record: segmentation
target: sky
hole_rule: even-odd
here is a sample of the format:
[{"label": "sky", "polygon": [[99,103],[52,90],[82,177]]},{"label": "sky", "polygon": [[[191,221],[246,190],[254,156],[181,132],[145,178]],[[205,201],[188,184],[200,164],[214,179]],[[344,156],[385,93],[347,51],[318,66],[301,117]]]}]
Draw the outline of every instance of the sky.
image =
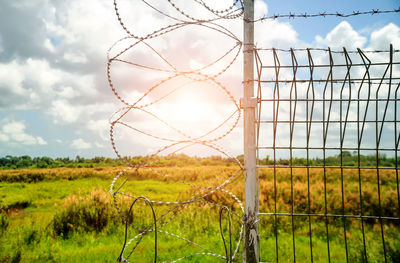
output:
[{"label": "sky", "polygon": [[[14,1],[0,0],[0,156],[15,155],[62,157],[79,155],[87,157],[102,156],[115,157],[109,138],[109,118],[124,105],[112,93],[107,80],[107,50],[118,40],[127,35],[118,23],[111,0],[64,1],[40,0],[28,0]],[[344,46],[350,49],[388,49],[390,42],[395,48],[400,49],[400,14],[367,15],[344,19],[333,17],[327,18],[281,19],[256,23],[255,40],[257,47],[265,48],[274,47],[332,47],[338,49]],[[164,103],[159,103],[152,108],[162,119],[195,136],[214,127],[235,111],[235,106],[218,83],[208,83],[202,90],[195,86],[171,97]],[[235,40],[204,28],[189,26],[148,42],[179,68],[196,68],[214,60],[235,46]],[[272,0],[266,1],[256,0],[255,16],[295,13],[344,12],[394,9],[399,7],[398,0],[362,1],[296,1]],[[163,73],[146,72],[116,64],[112,72],[112,77],[122,95],[130,101],[135,101],[153,84],[164,77]],[[142,35],[171,22],[139,1],[120,0],[120,13],[127,26],[132,32]],[[118,146],[123,155],[142,155],[152,153],[162,145],[153,138],[120,127],[115,134]],[[242,95],[242,61],[240,52],[239,59],[218,80],[230,91],[237,102]],[[138,111],[127,117],[127,121],[146,131],[158,136],[176,136],[143,112]],[[219,144],[234,155],[242,154],[242,120],[239,126]],[[127,57],[149,66],[157,66],[164,64],[144,47],[139,48]],[[198,17],[208,16],[194,1],[175,1],[186,12]],[[238,37],[242,39],[242,20],[220,22]],[[160,97],[181,80],[174,80],[151,94],[148,102]],[[167,1],[154,1],[148,1],[167,12],[173,12]],[[230,0],[205,1],[217,7],[229,6]],[[195,148],[188,153],[209,155],[218,153]],[[216,64],[212,71],[222,70],[223,66]],[[127,40],[122,46],[132,43]],[[114,52],[122,48],[117,46]]]}]

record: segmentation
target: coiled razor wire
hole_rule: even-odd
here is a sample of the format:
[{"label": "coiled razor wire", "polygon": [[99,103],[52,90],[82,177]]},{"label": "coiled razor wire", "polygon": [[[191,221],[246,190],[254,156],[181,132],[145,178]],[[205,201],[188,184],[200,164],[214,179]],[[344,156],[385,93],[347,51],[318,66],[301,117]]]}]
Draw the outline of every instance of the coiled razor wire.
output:
[{"label": "coiled razor wire", "polygon": [[[117,260],[121,262],[128,262],[134,251],[145,236],[154,233],[154,262],[157,262],[157,252],[159,233],[172,237],[185,242],[202,250],[202,252],[198,252],[171,260],[170,262],[176,262],[196,256],[211,256],[230,263],[237,257],[243,232],[242,217],[244,210],[241,200],[233,193],[225,188],[243,175],[243,167],[239,160],[216,143],[228,135],[236,128],[241,117],[241,110],[236,100],[231,93],[217,78],[230,68],[237,59],[243,43],[230,31],[215,22],[219,20],[239,18],[242,14],[243,10],[241,1],[237,0],[230,6],[222,10],[214,10],[201,0],[195,0],[195,2],[213,14],[214,18],[204,20],[188,15],[184,10],[171,0],[167,1],[179,14],[183,15],[188,21],[179,18],[162,11],[144,0],[142,2],[160,14],[174,20],[175,23],[158,29],[144,36],[139,36],[133,33],[124,22],[120,14],[117,0],[114,0],[115,13],[121,26],[128,35],[115,43],[108,51],[107,75],[110,87],[115,95],[125,106],[114,113],[110,120],[110,138],[113,149],[120,160],[124,162],[128,167],[119,173],[113,180],[110,187],[110,192],[113,197],[114,205],[125,225],[125,236],[120,255]],[[185,87],[185,85],[176,87],[165,95],[148,103],[142,103],[155,89],[161,89],[162,85],[177,78],[184,78],[190,83],[202,83],[211,84],[221,91],[227,97],[234,108],[234,112],[225,119],[218,125],[200,136],[192,136],[146,109],[153,104],[160,103],[176,91]],[[210,64],[195,70],[181,70],[174,66],[159,52],[147,42],[147,40],[159,37],[189,25],[198,26],[209,29],[224,35],[236,42],[229,50]],[[155,157],[160,154],[173,150],[173,154],[195,145],[202,145],[218,152],[224,156],[235,161],[238,167],[237,171],[230,175],[220,185],[205,187],[174,178],[168,174],[152,168],[158,161]],[[219,224],[225,255],[219,253],[177,234],[161,229],[172,221],[177,214],[181,213],[184,207],[191,204],[206,205],[220,209]],[[147,169],[154,174],[188,186],[196,191],[189,199],[181,201],[169,201],[151,200],[143,196],[136,196],[127,192],[126,185],[127,181],[136,175],[140,169]],[[123,63],[135,67],[170,74],[150,88],[133,103],[128,102],[121,94],[113,81],[111,74],[114,63]],[[123,126],[148,137],[166,142],[167,144],[150,155],[147,160],[137,165],[132,164],[122,156],[115,143],[114,130],[117,125]],[[124,121],[124,117],[131,111],[139,111],[158,121],[184,138],[178,139],[159,136],[154,135]],[[155,67],[142,64],[138,61],[132,61],[121,59],[122,55],[133,49],[142,43],[147,47],[168,66],[168,69]],[[152,214],[152,223],[150,227],[142,229],[129,220],[128,216],[132,213],[134,206],[139,200],[151,208]],[[226,206],[217,202],[208,201],[207,197],[216,192],[220,192],[232,198],[239,206],[242,214],[238,214]],[[235,245],[233,244],[232,235],[231,216],[235,216],[240,221],[239,237]],[[233,56],[222,69],[213,74],[204,74],[204,70],[209,68],[229,56]],[[121,206],[118,202],[119,198],[128,198],[132,201],[127,215],[123,213]],[[125,41],[132,41],[134,42],[115,55],[111,55],[120,43]],[[222,219],[227,217],[229,225],[229,237],[224,237]],[[166,205],[170,207],[167,211],[157,217],[156,212],[156,205]],[[138,234],[132,238],[128,238],[129,228],[136,230]],[[224,126],[229,126],[221,133],[220,131]],[[123,181],[117,187],[117,180]],[[135,173],[127,174],[131,170]],[[227,125],[230,120],[233,124]],[[132,248],[128,248],[132,243]]]},{"label": "coiled razor wire", "polygon": [[[233,65],[239,56],[243,43],[229,30],[217,22],[229,19],[243,18],[243,0],[236,0],[229,6],[219,10],[212,8],[202,0],[193,0],[192,2],[198,4],[198,8],[205,8],[213,17],[205,19],[196,17],[190,14],[175,1],[171,0],[166,0],[170,8],[175,11],[177,15],[172,15],[149,3],[149,0],[140,0],[147,6],[164,17],[173,20],[174,23],[157,29],[150,33],[142,36],[133,33],[121,17],[117,0],[114,0],[114,9],[119,22],[127,36],[117,41],[108,51],[107,75],[110,86],[114,94],[125,106],[114,113],[110,119],[110,138],[113,149],[120,160],[128,166],[113,179],[110,189],[116,209],[125,224],[125,236],[121,251],[117,261],[127,263],[145,235],[154,233],[154,262],[157,261],[158,240],[161,233],[185,242],[202,250],[198,252],[173,259],[169,262],[176,262],[198,256],[211,256],[231,263],[237,256],[243,233],[243,223],[242,219],[244,211],[243,205],[240,198],[225,188],[230,184],[242,176],[244,169],[240,161],[216,143],[231,133],[236,128],[241,117],[241,111],[237,102],[226,87],[217,79]],[[192,83],[204,83],[211,84],[223,92],[235,109],[233,113],[216,126],[200,136],[192,136],[148,110],[149,106],[159,103],[177,91]],[[162,54],[149,44],[148,40],[160,37],[190,25],[205,28],[226,36],[235,42],[233,47],[209,64],[194,70],[187,70],[179,69],[167,60]],[[234,161],[238,166],[238,170],[226,178],[224,182],[217,186],[211,186],[205,187],[174,178],[168,174],[152,168],[158,161],[156,156],[177,147],[172,154],[196,145],[201,145],[213,150]],[[169,223],[190,204],[207,205],[220,209],[219,218],[219,224],[225,255],[218,253],[182,236],[161,229]],[[147,169],[156,176],[160,176],[179,183],[185,184],[196,191],[189,199],[181,201],[168,201],[152,200],[143,196],[136,196],[127,192],[125,188],[128,180],[138,174],[140,169]],[[121,94],[112,79],[111,72],[114,63],[123,63],[138,68],[169,74],[170,75],[149,88],[145,93],[132,103],[128,102]],[[157,150],[144,161],[138,165],[134,165],[121,155],[115,143],[114,130],[117,125],[123,126],[135,132],[157,140],[163,141],[168,144]],[[124,119],[130,111],[138,111],[146,114],[153,119],[161,123],[185,138],[180,139],[158,136],[127,123]],[[312,14],[303,13],[299,14],[292,13],[281,15],[264,16],[251,22],[256,22],[281,18],[307,18],[336,16],[342,18],[363,15],[398,13],[400,9],[386,10],[374,9],[370,11],[355,11],[351,13],[333,12],[329,13],[323,12]],[[145,45],[159,58],[167,65],[167,69],[142,64],[138,61],[123,60],[122,55],[135,49],[139,44]],[[152,222],[151,226],[143,229],[130,222],[128,217],[132,212],[138,200],[151,208]],[[155,90],[162,89],[162,85],[178,78],[184,78],[189,82],[184,85],[178,86],[160,98],[144,103],[145,98],[149,99],[149,94]],[[242,214],[237,213],[228,207],[217,202],[208,201],[207,197],[216,192],[221,192],[232,198],[239,206]],[[233,245],[231,217],[237,217],[240,223],[239,238]],[[203,72],[229,56],[233,56],[223,68],[213,74],[207,74]],[[123,213],[122,209],[118,202],[118,198],[129,198],[131,202],[127,215]],[[112,56],[110,52],[116,50],[118,45],[126,40],[134,42]],[[224,235],[222,221],[225,214],[228,220],[229,240]],[[170,207],[167,211],[157,217],[156,210],[158,205],[166,205]],[[220,136],[215,133],[221,130],[232,119],[233,123]],[[127,238],[130,227],[139,233],[131,239]],[[118,179],[122,179],[122,183],[117,186]],[[127,172],[134,171],[133,175]],[[132,244],[132,249],[127,248]],[[373,51],[377,53],[382,51]]]}]

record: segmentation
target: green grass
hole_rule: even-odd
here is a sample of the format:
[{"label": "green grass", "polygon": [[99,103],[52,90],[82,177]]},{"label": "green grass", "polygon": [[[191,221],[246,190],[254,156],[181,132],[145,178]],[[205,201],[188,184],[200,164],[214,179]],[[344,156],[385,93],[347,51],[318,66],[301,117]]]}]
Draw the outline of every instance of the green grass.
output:
[{"label": "green grass", "polygon": [[[116,260],[122,248],[124,233],[124,226],[118,217],[100,231],[86,231],[78,228],[65,237],[55,235],[53,227],[54,218],[63,213],[70,197],[75,196],[84,198],[90,195],[93,190],[102,192],[111,200],[111,196],[108,192],[112,177],[117,173],[117,169],[111,168],[106,168],[98,173],[93,173],[91,178],[86,176],[88,172],[81,169],[70,170],[71,175],[67,176],[65,170],[60,170],[60,178],[54,177],[54,171],[43,176],[43,180],[29,183],[11,177],[25,178],[25,171],[21,171],[24,176],[19,174],[3,175],[7,180],[0,182],[1,196],[0,207],[7,212],[10,223],[8,227],[1,237],[0,246],[0,262],[108,262]],[[223,249],[220,239],[218,221],[219,210],[202,209],[198,211],[193,207],[188,207],[189,213],[178,214],[173,221],[164,227],[164,231],[180,235],[188,239],[193,240],[213,251],[217,244],[219,253],[223,253]],[[148,179],[150,176],[136,180],[130,180],[125,184],[124,189],[128,189],[137,196],[148,196],[152,199],[164,201],[182,198],[190,195],[187,191],[189,187],[181,183]],[[159,250],[158,259],[161,261],[181,257],[192,253],[203,252],[203,250],[189,245],[184,241],[175,238],[164,233],[159,233]],[[148,235],[143,240],[132,257],[134,262],[150,262],[153,257],[153,235]],[[190,258],[190,262],[204,262],[204,257],[197,256]],[[158,213],[166,212],[167,206],[157,206]],[[194,175],[188,169],[184,169],[181,176]],[[109,213],[116,213],[110,202]],[[82,170],[83,177],[75,174],[77,170]],[[144,221],[149,220],[147,214],[143,213]],[[216,258],[208,256],[204,256],[213,262]],[[129,233],[130,238],[134,233]]]},{"label": "green grass", "polygon": [[[115,262],[121,250],[124,239],[124,225],[113,206],[109,188],[112,179],[122,168],[111,167],[103,168],[98,167],[93,169],[79,168],[73,169],[61,168],[57,169],[1,171],[0,192],[0,234],[0,262]],[[223,255],[225,254],[219,231],[219,210],[208,206],[188,205],[169,222],[171,214],[159,223],[170,222],[161,229],[194,241],[204,247]],[[124,187],[124,192],[137,196],[146,196],[154,200],[166,201],[187,199],[193,192],[189,186],[163,177],[150,171],[144,171],[132,179],[127,181]],[[293,246],[292,223],[289,217],[279,216],[277,226],[279,262],[293,262],[293,250],[296,254],[296,262],[310,262],[311,257],[308,218],[295,218],[294,251]],[[216,166],[203,167],[157,168],[157,171],[170,174],[174,178],[204,185],[217,185],[225,180],[226,176],[236,171],[236,167]],[[158,262],[168,261],[188,255],[205,251],[163,232],[158,232]],[[262,216],[261,221],[261,260],[265,262],[276,262],[276,239],[274,233],[274,220],[272,216]],[[365,222],[366,243],[368,262],[384,262],[380,226],[377,221]],[[343,220],[329,220],[329,245],[331,262],[346,262],[343,228]],[[312,219],[312,254],[314,262],[327,262],[327,238],[324,218]],[[362,257],[363,246],[360,220],[346,220],[349,262],[363,262]],[[384,230],[388,262],[400,262],[400,234],[399,225],[392,225],[385,221]],[[272,170],[262,170],[260,182],[260,197],[261,209],[272,211],[273,207],[271,201],[273,197]],[[145,236],[131,257],[131,262],[152,262],[154,255],[154,232]],[[283,170],[279,173],[278,188],[278,201],[282,212],[290,210],[290,189],[287,189],[288,172]],[[304,213],[306,188],[305,174],[298,170],[295,174],[295,210]],[[397,203],[391,174],[383,175],[383,196],[391,202],[382,204],[392,205],[385,210],[397,217]],[[135,224],[143,227],[150,226],[152,222],[150,209],[142,203],[135,207],[133,216]],[[364,195],[370,194],[370,201],[366,200],[371,207],[376,207],[374,173],[364,172]],[[346,188],[348,197],[358,193],[357,178],[347,172],[348,178]],[[188,257],[181,262],[224,262],[223,260],[207,255]],[[232,184],[229,189],[241,198],[243,193],[242,178]],[[340,209],[341,197],[340,193],[332,192],[329,204],[336,209]],[[319,212],[323,204],[321,195],[312,194],[314,212]],[[329,174],[329,184],[327,188],[336,190],[339,177],[331,170]],[[217,192],[206,200],[218,200],[227,205],[231,204],[232,200]],[[319,173],[311,174],[311,183],[319,192],[322,186]],[[233,241],[238,240],[240,220],[233,215]],[[346,208],[349,212],[355,211],[358,204],[356,199],[346,199]],[[131,201],[118,197],[122,211],[127,211]],[[170,206],[155,206],[158,217],[165,212]],[[224,234],[228,237],[226,217],[223,222]],[[128,234],[129,239],[138,233],[130,228]],[[116,181],[116,187],[123,182],[122,178]],[[240,253],[235,262],[241,262]],[[31,181],[30,176],[41,179]]]}]

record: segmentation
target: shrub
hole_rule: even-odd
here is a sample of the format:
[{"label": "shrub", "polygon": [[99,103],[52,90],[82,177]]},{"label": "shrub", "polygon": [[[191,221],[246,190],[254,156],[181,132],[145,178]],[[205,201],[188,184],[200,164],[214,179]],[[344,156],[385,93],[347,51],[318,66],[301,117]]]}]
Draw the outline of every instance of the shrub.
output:
[{"label": "shrub", "polygon": [[144,202],[139,201],[133,210],[129,214],[129,209],[133,200],[132,198],[118,198],[118,204],[120,213],[115,209],[110,193],[100,189],[95,189],[87,195],[71,195],[66,198],[63,206],[54,216],[51,222],[52,230],[54,236],[60,236],[65,239],[69,237],[71,233],[75,231],[80,232],[97,232],[108,231],[107,227],[111,228],[117,224],[126,223],[121,219],[121,215],[123,216],[124,220],[128,220],[130,225],[133,221],[134,216],[135,218],[135,228],[144,229],[148,228],[152,225],[153,221],[151,216],[145,216],[149,214],[149,208]]},{"label": "shrub", "polygon": [[112,205],[109,193],[95,188],[91,193],[84,197],[80,195],[71,195],[65,199],[64,206],[60,211],[55,214],[52,220],[52,225],[54,236],[61,236],[68,239],[68,235],[73,231],[82,231],[89,232],[94,231],[99,232],[106,228],[109,223],[117,218],[117,215],[115,209]]}]

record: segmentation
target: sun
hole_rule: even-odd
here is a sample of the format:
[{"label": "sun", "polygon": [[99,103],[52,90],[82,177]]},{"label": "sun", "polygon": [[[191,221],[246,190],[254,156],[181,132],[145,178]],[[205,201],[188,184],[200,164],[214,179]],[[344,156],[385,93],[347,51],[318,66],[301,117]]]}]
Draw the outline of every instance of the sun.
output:
[{"label": "sun", "polygon": [[210,113],[210,105],[207,103],[200,97],[192,93],[188,93],[181,97],[180,101],[174,104],[173,109],[174,114],[173,118],[182,123],[186,123],[191,124],[198,122],[202,122],[208,118]]}]

